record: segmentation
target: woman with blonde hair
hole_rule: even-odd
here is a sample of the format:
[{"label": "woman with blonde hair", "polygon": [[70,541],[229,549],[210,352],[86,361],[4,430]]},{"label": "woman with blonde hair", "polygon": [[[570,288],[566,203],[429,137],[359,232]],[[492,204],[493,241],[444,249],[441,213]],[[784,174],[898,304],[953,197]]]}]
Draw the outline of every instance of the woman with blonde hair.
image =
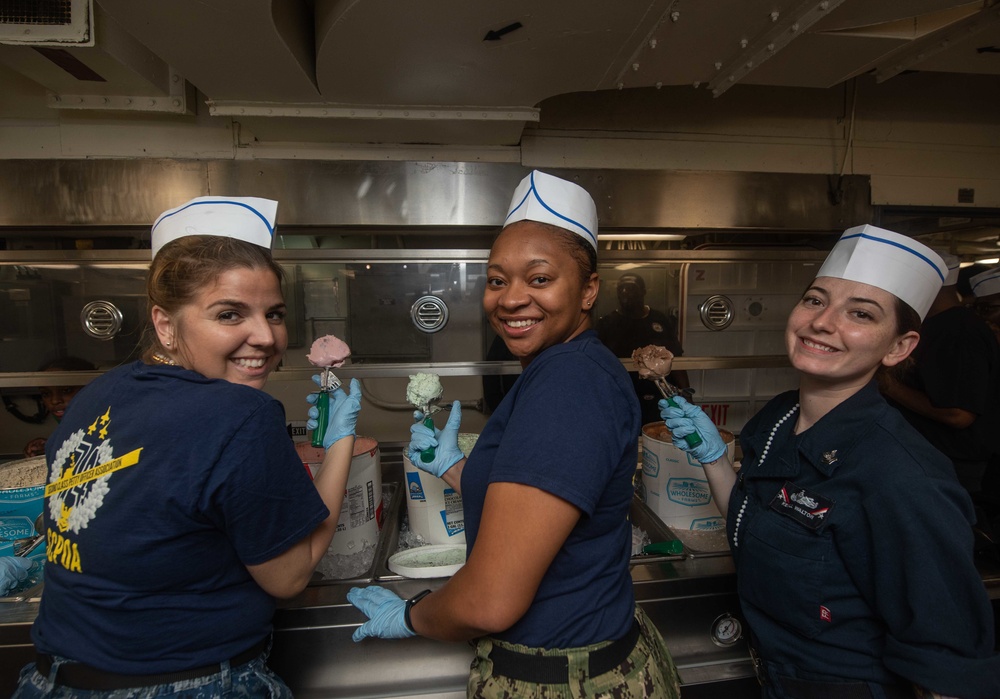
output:
[{"label": "woman with blonde hair", "polygon": [[150,328],[141,360],[113,369],[87,385],[76,397],[45,449],[50,473],[45,498],[47,553],[44,594],[32,633],[38,659],[24,668],[15,698],[116,697],[291,697],[288,687],[266,667],[276,600],[303,591],[335,532],[350,466],[360,394],[357,384],[332,394],[323,465],[313,483],[287,434],[283,405],[260,389],[281,360],[288,343],[280,269],[270,254],[277,203],[263,199],[203,197],[162,214],[152,229],[153,258],[147,281]]}]

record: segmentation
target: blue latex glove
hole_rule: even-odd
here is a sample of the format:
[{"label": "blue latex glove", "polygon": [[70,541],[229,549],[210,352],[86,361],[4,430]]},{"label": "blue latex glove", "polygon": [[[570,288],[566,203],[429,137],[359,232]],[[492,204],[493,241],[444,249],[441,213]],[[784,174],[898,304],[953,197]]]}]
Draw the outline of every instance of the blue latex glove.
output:
[{"label": "blue latex glove", "polygon": [[352,638],[356,643],[368,637],[389,639],[406,638],[417,635],[405,625],[405,601],[392,592],[378,586],[371,586],[364,588],[351,588],[346,596],[349,601],[370,619],[353,633]]},{"label": "blue latex glove", "polygon": [[[665,398],[658,402],[661,417],[671,432],[673,445],[687,452],[701,463],[708,463],[716,460],[726,453],[726,446],[717,428],[708,416],[699,406],[693,405],[680,396],[675,396],[671,399],[676,403],[678,407],[670,406]],[[701,438],[702,443],[692,448],[683,437],[696,432]]]},{"label": "blue latex glove", "polygon": [[[445,472],[464,457],[457,440],[461,421],[461,408],[460,401],[453,402],[449,417],[443,430],[429,428],[423,424],[423,414],[419,411],[414,412],[415,423],[411,427],[411,440],[407,448],[407,455],[411,462],[420,469],[440,478]],[[421,452],[430,447],[436,447],[434,458],[431,462],[424,462],[421,458]]]},{"label": "blue latex glove", "polygon": [[[327,427],[323,440],[323,447],[328,448],[337,441],[345,437],[354,435],[357,418],[361,407],[361,390],[359,381],[351,378],[350,385],[350,394],[345,393],[341,386],[329,394],[329,407]],[[319,412],[315,405],[318,398],[318,393],[312,393],[307,396],[307,402],[314,405],[308,411],[307,429],[315,430],[317,426],[317,419]],[[315,374],[312,379],[319,385],[320,377]]]},{"label": "blue latex glove", "polygon": [[25,580],[32,565],[32,561],[26,558],[11,556],[0,557],[0,596],[5,596],[12,590]]}]

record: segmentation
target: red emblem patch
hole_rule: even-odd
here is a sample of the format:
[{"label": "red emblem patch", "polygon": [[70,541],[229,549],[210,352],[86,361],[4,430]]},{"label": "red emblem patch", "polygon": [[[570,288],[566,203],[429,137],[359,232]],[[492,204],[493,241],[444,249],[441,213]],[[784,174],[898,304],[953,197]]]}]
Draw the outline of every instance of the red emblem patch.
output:
[{"label": "red emblem patch", "polygon": [[823,621],[830,622],[832,621],[832,615],[829,609],[824,606],[820,606],[820,617]]}]

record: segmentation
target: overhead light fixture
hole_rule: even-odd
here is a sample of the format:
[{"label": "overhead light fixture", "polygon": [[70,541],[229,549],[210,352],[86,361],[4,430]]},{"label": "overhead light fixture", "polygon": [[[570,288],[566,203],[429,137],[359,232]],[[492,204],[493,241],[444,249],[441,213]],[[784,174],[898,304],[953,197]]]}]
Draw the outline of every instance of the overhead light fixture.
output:
[{"label": "overhead light fixture", "polygon": [[539,122],[541,109],[530,107],[464,106],[440,106],[436,107],[392,105],[358,105],[335,103],[284,103],[253,101],[206,100],[211,116],[295,117],[302,118],[387,120],[472,121],[510,121]]},{"label": "overhead light fixture", "polygon": [[630,240],[641,241],[681,241],[685,240],[686,236],[682,234],[644,233],[612,233],[610,234],[598,233],[598,240],[615,241],[626,241]]},{"label": "overhead light fixture", "polygon": [[1000,263],[1000,258],[995,257],[991,258],[984,258],[975,260],[975,264],[991,265],[995,264]]}]

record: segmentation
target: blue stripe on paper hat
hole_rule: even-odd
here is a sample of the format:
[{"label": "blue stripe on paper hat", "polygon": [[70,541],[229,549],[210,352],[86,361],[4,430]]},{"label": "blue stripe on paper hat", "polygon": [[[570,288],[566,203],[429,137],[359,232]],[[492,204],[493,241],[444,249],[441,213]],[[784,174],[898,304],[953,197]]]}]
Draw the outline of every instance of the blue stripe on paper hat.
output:
[{"label": "blue stripe on paper hat", "polygon": [[870,225],[863,225],[846,230],[831,251],[816,276],[846,279],[870,285],[891,293],[912,307],[923,320],[948,274],[946,264],[939,255],[928,247],[906,236]]},{"label": "blue stripe on paper hat", "polygon": [[982,298],[996,294],[1000,294],[1000,267],[994,267],[970,278],[969,280],[972,293],[977,298]]},{"label": "blue stripe on paper hat", "polygon": [[598,225],[596,203],[587,191],[575,183],[535,170],[523,179],[515,190],[503,226],[507,226],[520,220],[529,220],[554,225],[580,235],[596,250],[597,246]]}]

